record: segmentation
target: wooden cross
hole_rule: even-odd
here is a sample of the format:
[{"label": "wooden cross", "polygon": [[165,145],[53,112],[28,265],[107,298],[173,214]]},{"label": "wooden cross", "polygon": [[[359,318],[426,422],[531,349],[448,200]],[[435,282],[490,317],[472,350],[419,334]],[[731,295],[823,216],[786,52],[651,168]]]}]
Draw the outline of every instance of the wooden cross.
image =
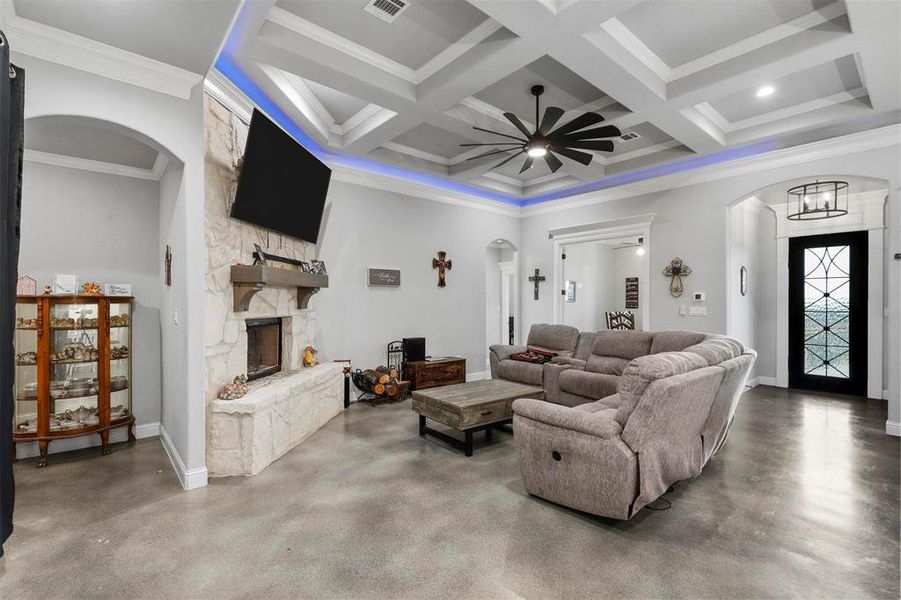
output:
[{"label": "wooden cross", "polygon": [[535,268],[534,276],[530,276],[528,279],[529,281],[534,283],[534,299],[537,300],[539,299],[539,284],[545,281],[547,277],[540,275],[539,268]]},{"label": "wooden cross", "polygon": [[693,269],[683,264],[682,258],[676,257],[671,262],[663,271],[664,276],[671,277],[670,292],[673,297],[680,297],[683,292],[683,288],[682,277],[690,275]]},{"label": "wooden cross", "polygon": [[445,279],[446,275],[446,270],[452,270],[452,262],[450,259],[446,259],[447,252],[442,250],[437,252],[438,258],[433,258],[432,263],[433,269],[438,269],[438,287],[445,287],[446,283]]}]

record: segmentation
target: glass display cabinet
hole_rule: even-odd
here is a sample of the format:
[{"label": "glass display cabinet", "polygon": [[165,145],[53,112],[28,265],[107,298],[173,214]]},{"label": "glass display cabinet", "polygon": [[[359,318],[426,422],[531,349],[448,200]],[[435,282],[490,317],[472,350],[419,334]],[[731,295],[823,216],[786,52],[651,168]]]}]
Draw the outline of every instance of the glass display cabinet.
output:
[{"label": "glass display cabinet", "polygon": [[134,440],[131,398],[131,321],[133,297],[79,296],[21,296],[17,298],[15,348],[15,382],[14,439],[15,443],[38,442],[40,454],[38,467],[46,466],[49,443],[56,439],[99,433],[103,454],[109,454],[109,431],[119,427],[128,427],[129,440]]}]

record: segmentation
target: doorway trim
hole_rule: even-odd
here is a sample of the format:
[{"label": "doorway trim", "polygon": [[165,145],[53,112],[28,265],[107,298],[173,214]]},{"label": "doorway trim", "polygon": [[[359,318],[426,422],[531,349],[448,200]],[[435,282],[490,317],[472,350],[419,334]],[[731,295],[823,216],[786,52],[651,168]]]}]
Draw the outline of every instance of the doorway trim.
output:
[{"label": "doorway trim", "polygon": [[[603,240],[634,235],[643,237],[648,259],[641,274],[646,286],[650,278],[651,251],[650,238],[651,226],[656,214],[649,213],[635,216],[549,230],[548,238],[552,240],[554,256],[553,265],[553,322],[560,323],[562,318],[563,302],[560,292],[563,288],[563,271],[562,248],[569,245]],[[649,307],[650,299],[647,297],[641,308],[641,319],[644,330],[651,330],[650,312]]]}]

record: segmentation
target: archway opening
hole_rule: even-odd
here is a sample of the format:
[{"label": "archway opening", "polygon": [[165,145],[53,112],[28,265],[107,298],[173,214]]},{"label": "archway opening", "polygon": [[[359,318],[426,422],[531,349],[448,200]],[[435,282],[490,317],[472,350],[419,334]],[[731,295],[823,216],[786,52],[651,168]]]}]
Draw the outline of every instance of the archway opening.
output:
[{"label": "archway opening", "polygon": [[485,305],[486,309],[486,345],[519,343],[519,318],[518,312],[519,302],[519,292],[517,279],[519,255],[518,248],[508,240],[497,238],[487,244],[485,257],[486,291]]}]

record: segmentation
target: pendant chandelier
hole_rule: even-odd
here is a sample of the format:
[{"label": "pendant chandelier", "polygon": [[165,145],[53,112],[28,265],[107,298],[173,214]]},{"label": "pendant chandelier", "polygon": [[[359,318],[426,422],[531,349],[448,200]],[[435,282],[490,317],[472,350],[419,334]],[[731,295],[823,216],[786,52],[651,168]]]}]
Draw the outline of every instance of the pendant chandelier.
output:
[{"label": "pendant chandelier", "polygon": [[787,192],[787,219],[800,221],[805,220],[815,220],[833,218],[848,214],[848,181],[816,181],[812,183],[804,184],[790,188]]}]

